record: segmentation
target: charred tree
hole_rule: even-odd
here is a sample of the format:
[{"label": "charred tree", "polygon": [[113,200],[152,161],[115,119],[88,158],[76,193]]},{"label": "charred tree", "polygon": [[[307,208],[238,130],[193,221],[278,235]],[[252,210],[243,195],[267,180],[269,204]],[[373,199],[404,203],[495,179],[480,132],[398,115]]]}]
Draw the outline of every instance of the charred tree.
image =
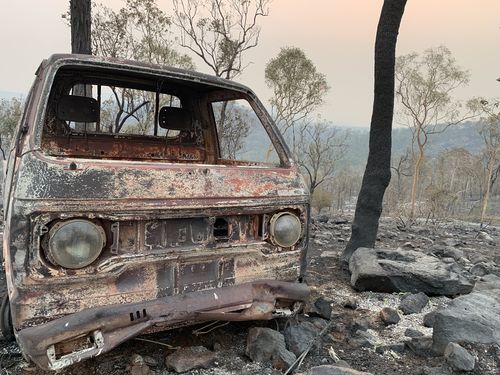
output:
[{"label": "charred tree", "polygon": [[[70,0],[70,13],[71,35],[71,49],[73,54],[92,54],[91,49],[91,0]],[[81,96],[91,96],[91,86],[87,85],[76,85],[73,89],[73,94]],[[76,130],[80,132],[85,132],[87,129],[87,124],[83,123],[76,123]]]},{"label": "charred tree", "polygon": [[375,68],[374,99],[370,130],[368,161],[365,170],[353,220],[351,237],[342,255],[342,266],[346,267],[354,251],[360,247],[374,247],[376,239],[382,207],[383,197],[391,177],[390,167],[391,157],[391,137],[394,106],[395,71],[395,57],[396,45],[399,28],[407,0],[384,0],[377,30],[375,46]]},{"label": "charred tree", "polygon": [[70,0],[70,12],[71,34],[71,45],[72,53],[83,54],[91,54],[91,0]]}]

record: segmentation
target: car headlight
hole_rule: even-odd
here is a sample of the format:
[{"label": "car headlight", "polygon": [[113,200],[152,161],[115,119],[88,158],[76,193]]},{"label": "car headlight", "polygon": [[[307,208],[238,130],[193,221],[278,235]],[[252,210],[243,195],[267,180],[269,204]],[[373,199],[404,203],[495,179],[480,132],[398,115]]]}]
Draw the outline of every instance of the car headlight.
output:
[{"label": "car headlight", "polygon": [[106,237],[103,228],[90,221],[79,219],[76,219],[57,223],[49,230],[48,255],[49,260],[53,263],[69,269],[77,269],[87,266],[96,260],[100,254],[106,242]]},{"label": "car headlight", "polygon": [[281,213],[274,214],[270,220],[270,238],[273,243],[281,247],[287,248],[296,244],[300,238],[302,233],[302,225],[300,219],[295,215],[289,212],[281,212]]}]

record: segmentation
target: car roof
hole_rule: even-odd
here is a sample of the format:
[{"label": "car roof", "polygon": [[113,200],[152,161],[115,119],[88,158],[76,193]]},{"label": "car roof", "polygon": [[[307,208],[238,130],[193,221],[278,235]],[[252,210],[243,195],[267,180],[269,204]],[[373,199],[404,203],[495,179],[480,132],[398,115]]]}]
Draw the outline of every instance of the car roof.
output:
[{"label": "car roof", "polygon": [[120,58],[97,56],[93,55],[75,54],[53,54],[48,59],[44,60],[38,69],[37,74],[42,69],[47,69],[55,65],[61,66],[70,65],[93,65],[113,69],[126,70],[132,72],[140,72],[147,74],[163,75],[171,78],[213,86],[245,92],[254,96],[253,92],[246,86],[230,80],[211,75],[189,70],[163,65],[148,63]]}]

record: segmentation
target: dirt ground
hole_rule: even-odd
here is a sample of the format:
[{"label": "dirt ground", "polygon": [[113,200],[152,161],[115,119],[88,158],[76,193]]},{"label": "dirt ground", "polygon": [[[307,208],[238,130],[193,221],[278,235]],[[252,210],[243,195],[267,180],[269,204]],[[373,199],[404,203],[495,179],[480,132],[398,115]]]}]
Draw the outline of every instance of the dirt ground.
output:
[{"label": "dirt ground", "polygon": [[[339,270],[339,255],[349,237],[350,225],[339,220],[331,220],[327,223],[314,223],[309,254],[308,283],[315,288],[314,297],[322,296],[332,301],[333,311],[331,329],[316,344],[307,357],[298,372],[306,372],[310,367],[334,363],[335,356],[349,363],[352,368],[377,374],[446,374],[442,357],[419,356],[407,349],[381,351],[376,349],[389,345],[398,344],[400,349],[407,338],[403,334],[407,328],[413,328],[428,336],[432,335],[432,329],[422,326],[422,320],[425,313],[448,304],[450,299],[446,297],[433,297],[422,313],[407,315],[395,326],[385,327],[377,316],[382,307],[397,307],[402,295],[366,292],[358,293],[351,288],[348,275]],[[126,342],[111,352],[97,358],[80,363],[58,373],[67,375],[108,374],[130,374],[128,367],[132,355],[137,354],[143,357],[152,374],[168,375],[176,373],[165,368],[165,357],[172,352],[165,344],[174,347],[202,345],[218,354],[213,368],[193,370],[186,373],[195,375],[220,375],[233,374],[278,375],[283,373],[273,368],[269,364],[252,362],[245,354],[247,334],[249,327],[262,326],[283,330],[286,320],[275,320],[267,322],[230,323],[204,334],[196,335],[192,333],[202,326],[193,326],[142,337]],[[423,249],[441,241],[454,241],[470,260],[493,262],[498,266],[500,258],[500,234],[497,228],[487,228],[487,232],[496,240],[496,244],[480,239],[478,227],[469,223],[451,222],[436,225],[422,224],[407,229],[398,227],[397,223],[389,219],[384,219],[381,224],[377,246],[391,248],[401,246],[411,246],[417,249]],[[47,374],[24,361],[16,345],[0,341],[0,374]],[[500,348],[496,346],[476,346],[467,348],[478,357],[478,365],[471,374],[491,375],[500,373]],[[351,340],[352,327],[357,324],[366,325],[375,345],[371,347],[359,346]],[[357,304],[358,308],[343,307],[353,302]],[[441,372],[431,372],[438,367],[442,368]]]}]

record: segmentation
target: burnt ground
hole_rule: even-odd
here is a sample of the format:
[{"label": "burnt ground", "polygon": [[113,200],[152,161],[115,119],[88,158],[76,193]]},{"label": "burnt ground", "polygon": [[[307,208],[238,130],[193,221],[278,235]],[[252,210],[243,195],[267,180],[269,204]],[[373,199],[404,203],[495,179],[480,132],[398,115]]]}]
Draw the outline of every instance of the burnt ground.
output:
[{"label": "burnt ground", "polygon": [[[428,336],[432,335],[432,329],[422,325],[423,316],[428,312],[447,305],[451,299],[444,297],[432,297],[427,307],[419,314],[404,315],[397,325],[385,327],[379,319],[379,310],[384,307],[397,308],[403,294],[391,294],[355,291],[351,288],[348,275],[339,270],[339,256],[350,234],[350,224],[331,219],[328,223],[314,223],[309,256],[308,283],[315,287],[314,297],[322,296],[332,301],[333,310],[331,327],[309,353],[299,371],[304,373],[313,366],[335,363],[333,357],[337,357],[349,363],[352,368],[377,374],[452,374],[445,364],[442,357],[420,356],[402,345],[408,338],[403,334],[407,328],[413,328]],[[282,330],[287,322],[282,319],[266,322],[231,323],[204,334],[192,334],[203,325],[182,328],[139,338],[125,343],[103,356],[77,364],[58,373],[67,375],[108,374],[157,374],[168,375],[176,373],[165,368],[165,357],[175,350],[168,347],[203,346],[218,353],[215,363],[208,369],[191,370],[185,374],[210,375],[243,374],[278,375],[283,372],[272,368],[270,364],[252,362],[245,354],[246,341],[248,329],[259,325]],[[483,262],[496,265],[493,273],[498,273],[500,268],[500,231],[492,226],[485,230],[497,243],[482,239],[477,225],[460,222],[415,225],[409,228],[398,228],[397,222],[385,218],[381,224],[377,246],[389,248],[404,246],[424,250],[437,243],[446,243],[460,249],[472,264]],[[23,361],[16,345],[0,341],[0,374],[49,374]],[[468,374],[500,374],[500,347],[488,345],[465,346],[478,358],[476,369]],[[367,347],[353,339],[352,332],[360,325],[368,334],[372,344]],[[129,364],[134,354],[141,355],[147,366],[143,366],[140,372],[131,371]],[[394,350],[377,350],[395,344]],[[357,308],[345,307],[356,303]],[[432,373],[432,368],[440,368]]]}]

